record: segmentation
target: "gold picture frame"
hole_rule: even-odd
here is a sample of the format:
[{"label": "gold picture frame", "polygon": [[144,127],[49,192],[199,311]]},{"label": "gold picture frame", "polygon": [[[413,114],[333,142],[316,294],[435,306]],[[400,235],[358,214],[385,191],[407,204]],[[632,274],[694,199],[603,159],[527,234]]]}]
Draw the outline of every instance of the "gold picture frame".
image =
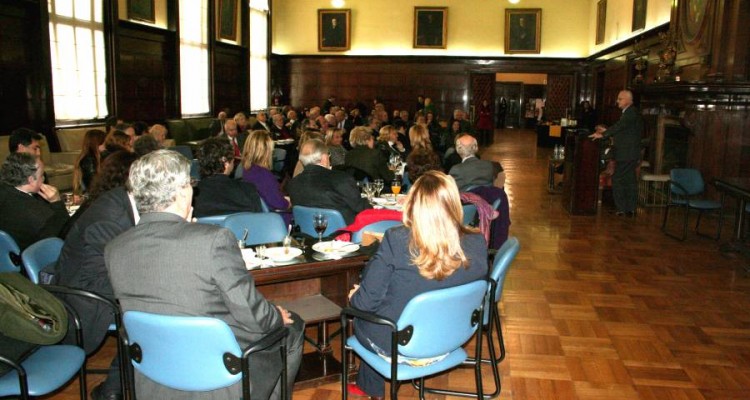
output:
[{"label": "gold picture frame", "polygon": [[527,9],[505,9],[505,54],[539,54],[541,46],[541,26],[542,10],[539,8]]},{"label": "gold picture frame", "polygon": [[237,42],[237,10],[238,0],[220,0],[216,3],[218,8],[216,13],[217,17],[217,35],[220,40],[227,40]]},{"label": "gold picture frame", "polygon": [[346,51],[350,49],[351,13],[351,9],[318,9],[318,47],[319,51]]},{"label": "gold picture frame", "polygon": [[646,21],[648,2],[647,0],[633,0],[633,8],[632,27],[632,31],[635,31],[644,29],[646,25]]},{"label": "gold picture frame", "polygon": [[448,11],[447,7],[414,7],[414,25],[413,48],[424,48],[445,49],[447,46],[447,23]]},{"label": "gold picture frame", "polygon": [[127,0],[127,18],[130,20],[141,21],[151,23],[155,23],[155,9],[154,0]]}]

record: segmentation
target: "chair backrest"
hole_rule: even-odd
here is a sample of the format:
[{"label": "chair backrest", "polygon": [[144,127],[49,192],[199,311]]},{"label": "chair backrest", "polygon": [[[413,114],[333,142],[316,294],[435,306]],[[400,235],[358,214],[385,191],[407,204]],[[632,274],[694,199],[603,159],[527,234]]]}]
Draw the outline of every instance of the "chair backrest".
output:
[{"label": "chair backrest", "polygon": [[414,328],[410,339],[407,344],[399,343],[398,353],[408,357],[423,358],[433,357],[453,351],[468,341],[476,331],[480,316],[476,311],[481,309],[485,297],[488,290],[488,281],[480,280],[458,286],[426,292],[418,295],[408,302],[399,319],[397,325],[400,331],[410,326]]},{"label": "chair backrest", "polygon": [[267,204],[263,199],[262,197],[259,197],[262,212],[266,212],[265,213],[271,212],[271,211]]},{"label": "chair backrest", "polygon": [[229,216],[234,214],[222,214],[224,215],[219,215],[200,217],[196,218],[198,223],[213,225],[223,226],[225,219]]},{"label": "chair backrest", "polygon": [[319,235],[315,231],[313,221],[313,216],[317,213],[321,213],[327,216],[328,220],[328,225],[326,231],[324,231],[323,236],[327,236],[338,230],[348,226],[340,212],[336,210],[330,209],[302,206],[293,206],[293,217],[295,222],[300,228],[301,232],[311,236],[315,236]]},{"label": "chair backrest", "polygon": [[383,233],[390,228],[395,226],[402,225],[402,221],[390,220],[385,220],[372,223],[365,226],[359,230],[352,233],[351,240],[354,243],[361,243],[363,235],[364,231],[378,233]]},{"label": "chair backrest", "polygon": [[[519,240],[515,237],[509,237],[506,241],[498,250],[495,256],[493,265],[490,274],[490,278],[496,282],[495,290],[492,298],[496,302],[500,301],[502,293],[504,281],[510,266],[518,253],[520,248]],[[485,303],[485,309],[484,320],[485,326],[489,321],[489,307],[494,307],[495,305],[489,305],[490,298],[488,297]]]},{"label": "chair backrest", "polygon": [[134,368],[150,379],[162,385],[175,389],[187,391],[208,391],[230,386],[242,378],[242,373],[232,374],[224,364],[224,354],[228,353],[241,358],[241,349],[232,331],[226,323],[216,318],[188,316],[169,316],[136,311],[125,311],[123,318],[124,327],[130,344],[131,362]]},{"label": "chair backrest", "polygon": [[59,258],[64,242],[62,239],[54,237],[43,239],[31,245],[22,252],[22,262],[29,279],[35,284],[39,284],[39,272],[44,268],[56,262]]},{"label": "chair backrest", "polygon": [[177,145],[169,148],[169,150],[172,150],[177,152],[181,154],[187,158],[189,160],[193,160],[193,154],[192,150],[190,146],[184,145]]},{"label": "chair backrest", "polygon": [[224,221],[223,226],[232,231],[240,241],[243,237],[245,229],[247,229],[248,234],[244,244],[248,246],[276,242],[282,242],[287,233],[287,229],[283,219],[278,213],[256,213],[244,212],[228,216]]},{"label": "chair backrest", "polygon": [[195,180],[196,181],[200,181],[201,178],[200,173],[200,164],[198,159],[192,159],[191,161],[190,174],[191,179]]},{"label": "chair backrest", "polygon": [[672,169],[670,172],[670,189],[673,194],[681,196],[690,196],[703,193],[705,186],[701,173],[696,169],[681,168],[679,169]]},{"label": "chair backrest", "polygon": [[463,206],[463,213],[464,211],[463,224],[466,225],[472,225],[474,222],[476,218],[477,214],[477,209],[475,205],[473,204],[466,204],[464,205]]},{"label": "chair backrest", "polygon": [[11,235],[3,231],[0,231],[0,272],[20,272],[21,263],[20,256],[20,249],[16,242],[11,236]]}]

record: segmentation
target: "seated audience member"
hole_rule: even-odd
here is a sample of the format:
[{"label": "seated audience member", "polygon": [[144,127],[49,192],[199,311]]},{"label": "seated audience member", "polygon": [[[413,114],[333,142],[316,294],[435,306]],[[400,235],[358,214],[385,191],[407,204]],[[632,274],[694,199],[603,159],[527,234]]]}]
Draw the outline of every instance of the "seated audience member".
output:
[{"label": "seated audience member", "polygon": [[157,142],[160,146],[164,146],[164,142],[167,137],[168,131],[166,127],[160,124],[154,124],[148,131],[149,135],[153,137]]},{"label": "seated audience member", "polygon": [[295,110],[291,109],[286,113],[286,117],[287,121],[285,125],[289,132],[293,138],[297,138],[299,135],[300,122],[297,118],[297,114]]},{"label": "seated audience member", "polygon": [[115,127],[115,131],[120,131],[126,134],[129,138],[129,147],[132,149],[134,143],[136,138],[136,133],[135,129],[132,125],[124,123],[118,123]]},{"label": "seated audience member", "polygon": [[101,162],[100,168],[93,180],[90,188],[85,199],[60,232],[60,237],[66,239],[71,228],[93,202],[102,194],[115,188],[124,186],[128,176],[130,166],[139,156],[135,153],[120,150],[114,153]]},{"label": "seated audience member", "polygon": [[148,133],[149,129],[148,125],[146,122],[142,121],[136,121],[131,125],[134,131],[135,136],[135,140],[136,140],[143,135],[147,133]]},{"label": "seated audience member", "polygon": [[412,150],[409,154],[406,160],[406,174],[410,182],[414,182],[422,175],[426,172],[432,170],[442,171],[440,156],[433,150],[428,131],[423,125],[416,125],[409,129],[409,133],[410,141],[412,146]]},{"label": "seated audience member", "polygon": [[343,145],[343,131],[340,129],[329,129],[325,138],[325,142],[329,149],[330,163],[332,167],[340,166],[345,164],[345,162],[347,151]]},{"label": "seated audience member", "polygon": [[82,194],[89,190],[93,179],[99,168],[101,159],[100,152],[106,135],[104,131],[96,129],[87,131],[83,139],[81,151],[74,165],[73,182],[73,192],[76,194]]},{"label": "seated audience member", "polygon": [[[482,235],[462,224],[463,212],[458,190],[453,180],[441,172],[429,171],[416,181],[405,202],[403,214],[403,226],[392,228],[386,232],[376,254],[370,260],[363,273],[362,281],[350,291],[349,296],[352,307],[397,321],[408,302],[417,295],[429,291],[456,286],[485,278],[488,272],[487,259],[487,245]],[[376,346],[389,354],[391,350],[391,335],[389,327],[354,319],[354,333],[362,344]],[[384,396],[384,378],[363,361],[360,366],[356,382],[347,388],[350,394],[378,397]]]},{"label": "seated audience member", "polygon": [[461,163],[455,165],[450,169],[449,173],[455,180],[457,185],[462,192],[470,186],[487,185],[493,185],[495,179],[502,169],[499,163],[495,163],[477,158],[478,144],[476,139],[470,135],[464,135],[456,140],[456,152],[461,158]]},{"label": "seated audience member", "polygon": [[[239,132],[241,136],[246,136],[250,128],[247,123],[247,117],[243,112],[239,112],[235,114],[233,119],[236,123],[237,132]],[[225,128],[226,130],[226,121],[225,123]]]},{"label": "seated audience member", "polygon": [[257,113],[256,118],[257,119],[254,125],[250,129],[251,131],[260,130],[271,131],[270,123],[269,123],[267,115],[265,111],[261,111]]},{"label": "seated audience member", "polygon": [[43,138],[42,135],[27,128],[18,128],[12,132],[9,138],[9,153],[15,153],[17,152],[30,154],[38,158],[41,156],[41,146],[40,142]]},{"label": "seated audience member", "polygon": [[[283,195],[280,185],[278,181],[271,171],[273,162],[272,157],[274,149],[274,143],[269,133],[265,131],[253,131],[247,141],[242,159],[242,169],[243,167],[242,179],[246,182],[254,184],[260,196],[269,208],[273,210],[288,211],[290,206],[288,199]],[[284,218],[287,225],[291,220],[291,213],[287,212],[280,213]]]},{"label": "seated audience member", "polygon": [[[298,149],[301,149],[305,142],[309,140],[315,139],[324,141],[324,134],[317,130],[305,130],[300,137],[298,144]],[[292,176],[295,177],[301,173],[304,168],[302,163],[298,155],[298,159],[295,165]]]},{"label": "seated audience member", "polygon": [[152,151],[158,150],[162,147],[159,143],[153,136],[149,135],[143,135],[136,140],[133,147],[133,152],[139,157],[140,157]]},{"label": "seated audience member", "polygon": [[330,169],[328,150],[324,143],[316,138],[305,142],[300,149],[300,160],[304,167],[303,172],[294,178],[288,183],[287,188],[293,205],[297,205],[339,210],[348,225],[352,223],[356,214],[365,209],[372,208],[367,200],[362,198],[354,178],[345,172]]},{"label": "seated audience member", "polygon": [[[229,119],[225,122],[224,129],[224,133],[220,137],[229,142],[233,149],[234,159],[236,165],[239,165],[239,163],[244,145],[248,135],[246,132],[239,131],[239,125],[234,119]],[[242,114],[244,119],[244,114],[240,113],[237,114]]]},{"label": "seated audience member", "polygon": [[60,201],[60,195],[56,187],[43,183],[44,165],[41,159],[31,154],[16,152],[9,155],[3,163],[0,172],[0,228],[14,238],[21,250],[41,239],[58,236],[62,228],[69,218],[64,202]]},{"label": "seated audience member", "polygon": [[[56,284],[68,287],[92,291],[114,301],[115,297],[105,265],[104,256],[104,248],[115,237],[134,226],[138,218],[138,214],[124,186],[130,166],[138,157],[133,153],[121,151],[113,154],[102,163],[101,171],[94,180],[89,197],[74,216],[73,223],[66,236],[59,260],[54,268],[54,277]],[[66,299],[77,312],[81,319],[85,349],[87,354],[91,354],[99,347],[106,337],[109,325],[114,322],[110,309],[96,301],[87,301],[77,296],[71,296]],[[120,383],[120,373],[118,360],[116,356],[112,361],[106,380],[92,390],[92,400],[114,400],[123,398]]]},{"label": "seated audience member", "polygon": [[398,137],[398,132],[394,126],[390,125],[386,125],[380,129],[377,144],[378,149],[387,159],[395,155],[405,159],[406,155],[406,149]]},{"label": "seated audience member", "polygon": [[388,158],[378,150],[374,148],[374,140],[368,128],[358,127],[351,132],[350,137],[353,148],[347,154],[345,165],[360,171],[367,175],[371,179],[382,179],[388,183],[394,179],[394,172],[388,168]]},{"label": "seated audience member", "polygon": [[260,198],[255,186],[251,183],[229,177],[234,168],[233,157],[233,149],[227,141],[219,138],[208,138],[201,146],[198,153],[201,179],[197,186],[197,192],[194,199],[194,209],[193,213],[195,217],[200,217],[231,214],[241,212],[262,212]]},{"label": "seated audience member", "polygon": [[107,135],[105,139],[104,144],[105,149],[100,153],[100,159],[103,160],[107,158],[111,154],[117,151],[132,151],[132,148],[130,140],[130,136],[123,132],[118,130],[115,130]]},{"label": "seated audience member", "polygon": [[273,122],[269,130],[273,133],[275,139],[289,139],[293,137],[291,133],[285,124],[283,115],[277,112],[272,118]]},{"label": "seated audience member", "polygon": [[[248,274],[235,236],[228,230],[214,225],[189,223],[193,191],[190,181],[190,161],[174,151],[158,150],[141,158],[132,166],[127,185],[141,218],[136,226],[117,237],[105,247],[105,260],[114,292],[124,312],[133,310],[166,315],[183,315],[211,317],[225,321],[232,330],[242,348],[284,324],[288,327],[287,348],[287,381],[289,393],[293,390],[295,378],[301,361],[303,338],[303,322],[297,315],[269,302],[256,289],[252,275]],[[278,347],[272,347],[250,356],[251,398],[279,400],[280,396],[280,381],[273,377],[280,367]],[[242,382],[204,394],[188,396],[183,392],[158,384],[135,371],[136,394],[139,398],[158,399],[186,398],[239,399]],[[170,290],[165,290],[165,278],[168,278]]]}]

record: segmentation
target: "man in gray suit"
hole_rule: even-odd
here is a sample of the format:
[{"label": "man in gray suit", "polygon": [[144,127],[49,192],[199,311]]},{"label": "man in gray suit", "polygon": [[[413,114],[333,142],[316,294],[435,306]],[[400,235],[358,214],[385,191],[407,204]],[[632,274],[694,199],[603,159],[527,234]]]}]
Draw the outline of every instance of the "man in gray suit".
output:
[{"label": "man in gray suit", "polygon": [[617,98],[617,105],[622,111],[621,117],[615,124],[608,128],[597,126],[596,132],[589,136],[594,139],[614,137],[613,149],[616,166],[612,178],[613,194],[617,215],[631,217],[635,215],[637,204],[637,176],[636,171],[641,159],[640,145],[643,129],[643,121],[639,111],[633,105],[633,93],[628,90],[621,90]]},{"label": "man in gray suit", "polygon": [[[455,165],[450,169],[449,173],[454,179],[460,191],[464,191],[471,186],[478,186],[493,185],[498,174],[504,171],[499,163],[495,163],[477,158],[478,144],[476,138],[468,134],[464,134],[457,138],[455,144],[456,153],[461,157],[461,163]],[[503,185],[497,185],[502,187]]]},{"label": "man in gray suit", "polygon": [[[135,310],[166,315],[205,316],[221,319],[231,327],[240,345],[244,347],[284,323],[290,329],[287,341],[288,382],[290,395],[301,360],[304,324],[299,316],[269,302],[255,288],[253,278],[247,271],[235,237],[229,230],[209,225],[190,223],[193,190],[190,184],[190,162],[174,151],[158,150],[143,157],[132,165],[127,183],[141,217],[137,225],[112,241],[105,249],[105,258],[115,296],[120,302],[123,311]],[[266,349],[250,359],[251,397],[259,399],[279,399],[280,385],[274,374],[281,368],[277,349]],[[160,385],[136,372],[136,392],[138,397],[160,399],[185,397],[185,393]],[[209,392],[191,393],[190,399],[236,399],[240,397],[241,381],[233,386]]]}]

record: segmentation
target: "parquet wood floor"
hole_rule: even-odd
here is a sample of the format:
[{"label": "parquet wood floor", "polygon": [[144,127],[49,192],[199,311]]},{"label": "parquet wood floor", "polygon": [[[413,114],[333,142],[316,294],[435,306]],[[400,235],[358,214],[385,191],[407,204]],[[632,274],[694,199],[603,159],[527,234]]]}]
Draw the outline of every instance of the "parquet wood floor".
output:
[{"label": "parquet wood floor", "polygon": [[[602,209],[597,216],[569,216],[560,205],[560,196],[546,193],[546,161],[552,150],[536,148],[534,132],[525,130],[497,130],[495,144],[484,151],[483,158],[501,161],[507,173],[506,189],[511,203],[511,234],[518,237],[522,247],[507,277],[500,307],[508,357],[501,365],[503,387],[500,399],[529,400],[551,399],[572,400],[685,400],[750,399],[750,280],[741,268],[749,261],[720,255],[718,242],[691,234],[685,242],[678,242],[660,233],[661,208],[639,209],[636,219],[619,218]],[[338,382],[314,388],[294,391],[295,400],[335,400],[342,396]],[[471,370],[458,369],[433,381],[454,388],[473,388]],[[62,392],[48,399],[77,399],[77,383],[72,383]],[[92,361],[106,364],[114,346],[110,342]],[[406,384],[399,390],[402,399],[416,398],[416,393]],[[730,237],[731,213],[725,226],[724,237]],[[489,368],[484,371],[486,385],[492,385]],[[715,228],[716,220],[707,219],[705,229]],[[88,387],[93,387],[99,378],[92,376]],[[429,395],[429,399],[446,397]]]}]

